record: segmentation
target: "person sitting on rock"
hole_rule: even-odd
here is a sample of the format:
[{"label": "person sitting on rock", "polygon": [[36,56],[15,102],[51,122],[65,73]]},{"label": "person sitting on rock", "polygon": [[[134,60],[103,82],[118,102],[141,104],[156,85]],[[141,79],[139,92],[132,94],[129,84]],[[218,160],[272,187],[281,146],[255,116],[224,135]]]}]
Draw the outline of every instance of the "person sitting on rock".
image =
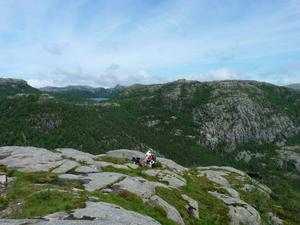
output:
[{"label": "person sitting on rock", "polygon": [[150,165],[152,168],[152,166],[155,162],[155,160],[156,162],[155,157],[149,149],[145,155],[145,163],[146,165]]}]

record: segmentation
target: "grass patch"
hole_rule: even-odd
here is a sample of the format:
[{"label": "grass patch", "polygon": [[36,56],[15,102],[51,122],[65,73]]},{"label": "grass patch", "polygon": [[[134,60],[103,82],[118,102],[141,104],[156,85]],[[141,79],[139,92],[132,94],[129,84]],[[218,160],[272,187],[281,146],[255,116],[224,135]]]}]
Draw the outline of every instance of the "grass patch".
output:
[{"label": "grass patch", "polygon": [[178,211],[186,224],[201,224],[199,223],[201,222],[196,219],[192,218],[188,211],[183,207],[189,203],[184,199],[182,198],[180,190],[175,189],[171,189],[162,187],[157,187],[156,190],[156,194],[162,198],[171,205],[175,207]]},{"label": "grass patch", "polygon": [[33,218],[39,216],[41,216],[60,211],[69,211],[73,209],[85,207],[85,203],[86,199],[84,195],[73,195],[75,193],[63,192],[56,190],[45,190],[38,192],[28,196],[24,199],[25,203],[21,207],[21,209],[16,212],[12,213],[9,217],[14,219],[19,218]]},{"label": "grass patch", "polygon": [[217,190],[218,188],[204,176],[200,177],[197,176],[197,171],[194,169],[184,176],[188,184],[182,188],[183,192],[195,200],[199,202],[200,224],[213,225],[223,225],[228,224],[229,219],[228,216],[229,208],[220,200],[208,194],[208,190],[209,191]]},{"label": "grass patch", "polygon": [[136,195],[128,191],[124,190],[120,190],[118,191],[113,193],[107,194],[103,194],[98,192],[94,192],[93,195],[100,198],[100,200],[106,202],[119,205],[120,206],[128,210],[131,210],[142,214],[147,215],[153,218],[162,224],[167,225],[176,225],[173,221],[169,220],[166,216],[166,212],[160,207],[152,207],[144,203],[142,199]]},{"label": "grass patch", "polygon": [[58,175],[54,173],[48,172],[32,172],[28,173],[22,172],[15,170],[11,170],[8,172],[8,176],[18,177],[20,179],[26,180],[32,183],[51,183],[58,180]]}]

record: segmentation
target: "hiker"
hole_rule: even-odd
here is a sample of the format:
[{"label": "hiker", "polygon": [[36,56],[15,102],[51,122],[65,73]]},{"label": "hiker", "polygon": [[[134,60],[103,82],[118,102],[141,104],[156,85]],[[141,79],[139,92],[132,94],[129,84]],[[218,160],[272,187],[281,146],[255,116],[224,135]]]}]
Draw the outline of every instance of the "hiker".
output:
[{"label": "hiker", "polygon": [[155,164],[156,160],[155,156],[154,156],[150,150],[145,154],[145,158],[144,161],[145,159],[145,164],[151,167]]}]

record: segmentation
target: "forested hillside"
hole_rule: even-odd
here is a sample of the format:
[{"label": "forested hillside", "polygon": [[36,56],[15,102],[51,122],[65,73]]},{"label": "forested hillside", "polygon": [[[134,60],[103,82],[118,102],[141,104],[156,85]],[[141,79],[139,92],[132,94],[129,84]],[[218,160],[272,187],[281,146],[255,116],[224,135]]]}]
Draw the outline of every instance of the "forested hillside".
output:
[{"label": "forested hillside", "polygon": [[0,121],[1,126],[0,141],[0,146],[13,145],[45,147],[51,149],[62,147],[70,147],[96,154],[102,153],[108,150],[123,148],[145,150],[149,148],[186,166],[213,165],[230,165],[242,169],[252,176],[273,188],[278,199],[283,202],[289,202],[285,205],[293,216],[296,210],[300,210],[300,179],[299,175],[300,165],[300,137],[299,133],[300,121],[300,93],[291,89],[253,81],[238,81],[202,82],[180,80],[175,82],[159,85],[136,85],[125,88],[110,89],[95,97],[109,97],[108,101],[98,102],[87,100],[91,98],[90,93],[86,96],[82,90],[63,91],[59,92],[44,94],[26,84],[24,89],[17,89],[11,84],[1,89],[0,110],[1,114]]}]

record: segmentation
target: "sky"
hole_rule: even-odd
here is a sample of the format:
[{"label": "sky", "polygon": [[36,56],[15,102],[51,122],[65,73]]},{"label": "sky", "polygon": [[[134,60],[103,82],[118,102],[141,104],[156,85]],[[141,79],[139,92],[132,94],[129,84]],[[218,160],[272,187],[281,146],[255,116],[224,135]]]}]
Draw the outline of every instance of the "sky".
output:
[{"label": "sky", "polygon": [[118,84],[122,85],[160,83],[168,82],[182,78],[203,81],[235,79],[264,81],[280,85],[292,83],[300,83],[300,0],[106,0],[0,0],[0,77],[10,77],[24,79],[33,87],[77,85],[112,87]]}]

